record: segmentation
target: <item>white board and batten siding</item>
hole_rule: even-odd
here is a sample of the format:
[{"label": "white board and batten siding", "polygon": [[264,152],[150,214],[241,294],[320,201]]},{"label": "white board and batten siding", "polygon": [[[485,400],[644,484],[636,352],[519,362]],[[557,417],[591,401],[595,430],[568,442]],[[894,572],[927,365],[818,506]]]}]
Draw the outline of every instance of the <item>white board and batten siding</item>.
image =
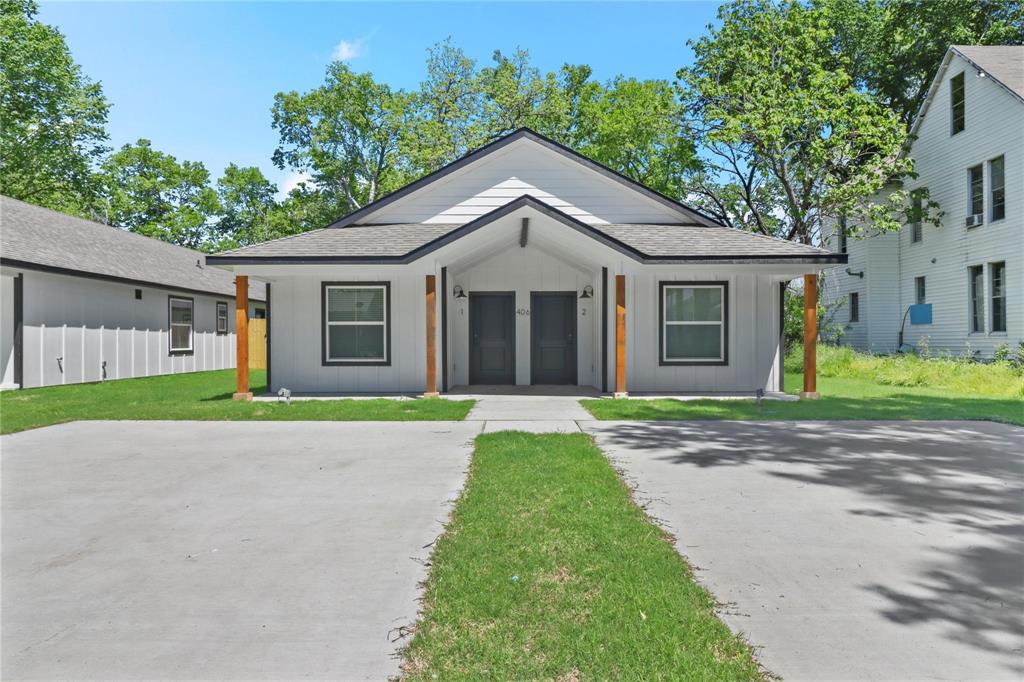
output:
[{"label": "white board and batten siding", "polygon": [[[582,386],[598,386],[600,381],[599,352],[595,347],[598,343],[600,324],[600,302],[596,297],[600,274],[570,263],[530,244],[523,248],[512,246],[462,271],[449,269],[449,290],[456,284],[468,292],[514,292],[516,313],[515,332],[516,360],[516,385],[531,384],[531,300],[533,292],[571,292],[576,295],[577,335],[577,381]],[[452,351],[449,356],[450,372],[454,385],[469,385],[469,300],[449,298],[449,320]],[[595,295],[587,300],[577,298],[587,285],[594,288]]]},{"label": "white board and batten siding", "polygon": [[585,223],[680,223],[680,214],[660,203],[551,150],[524,140],[513,143],[363,217],[359,223],[415,223],[462,224],[481,216],[525,194],[529,194]]},{"label": "white board and batten siding", "polygon": [[[780,345],[780,291],[781,277],[727,268],[711,269],[664,267],[627,270],[626,291],[627,327],[627,386],[631,392],[751,393],[758,390],[777,391],[782,386],[779,373]],[[728,286],[727,365],[661,365],[659,340],[661,332],[659,304],[660,282],[725,282]],[[611,296],[611,324],[614,325],[614,296]],[[614,348],[614,328],[609,337],[610,348]],[[614,281],[608,285],[614,292]]]},{"label": "white board and batten siding", "polygon": [[[925,186],[944,214],[939,227],[923,223],[921,242],[913,243],[911,226],[905,225],[899,232],[861,240],[849,240],[850,270],[866,272],[864,280],[846,275],[841,268],[833,271],[835,278],[826,291],[832,301],[861,290],[861,324],[849,324],[843,341],[865,351],[890,352],[896,350],[900,326],[907,308],[916,302],[915,278],[925,276],[926,302],[932,304],[932,324],[913,325],[907,320],[904,339],[909,346],[919,346],[925,338],[932,351],[951,354],[976,353],[988,358],[1003,343],[1014,350],[1024,338],[1024,102],[988,77],[979,77],[976,68],[954,52],[918,129],[911,151],[918,177],[905,185],[908,191]],[[990,264],[1005,261],[1007,331],[991,331],[991,291]],[[968,272],[970,266],[984,266],[985,332],[971,332]],[[977,227],[967,228],[969,190],[968,169],[983,165],[985,222]],[[1006,217],[992,222],[990,161],[1003,155],[1005,162]],[[965,130],[951,136],[950,79],[964,73],[965,97]],[[848,320],[848,309],[840,311],[839,321]]]},{"label": "white board and batten siding", "polygon": [[[205,295],[24,269],[19,271],[23,278],[23,388],[47,386],[231,368],[235,366],[234,301],[228,296]],[[189,354],[169,354],[168,295],[192,298],[194,302],[193,352]],[[228,304],[228,334],[216,334],[216,304],[219,300]],[[3,281],[5,311],[14,274],[5,270]],[[5,375],[12,372],[13,358],[5,356]],[[135,289],[142,289],[142,299],[135,299]],[[3,350],[10,356],[12,349],[5,345]],[[4,338],[13,337],[5,328]]]}]

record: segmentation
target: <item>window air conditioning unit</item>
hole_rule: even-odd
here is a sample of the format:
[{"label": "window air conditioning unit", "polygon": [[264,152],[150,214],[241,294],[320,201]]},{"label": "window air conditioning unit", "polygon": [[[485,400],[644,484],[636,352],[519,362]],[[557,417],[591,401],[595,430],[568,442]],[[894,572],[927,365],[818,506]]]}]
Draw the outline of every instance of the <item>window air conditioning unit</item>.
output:
[{"label": "window air conditioning unit", "polygon": [[968,228],[979,226],[983,224],[983,214],[975,214],[967,217],[965,221],[965,226]]}]

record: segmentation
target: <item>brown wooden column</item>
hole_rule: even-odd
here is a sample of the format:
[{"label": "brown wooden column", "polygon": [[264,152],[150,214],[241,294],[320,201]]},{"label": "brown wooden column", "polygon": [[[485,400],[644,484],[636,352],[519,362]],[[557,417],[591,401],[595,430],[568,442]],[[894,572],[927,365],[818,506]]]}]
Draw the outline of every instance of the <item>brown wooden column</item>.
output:
[{"label": "brown wooden column", "polygon": [[818,298],[816,274],[809,274],[804,276],[803,298],[804,302],[804,347],[803,390],[800,395],[801,399],[817,399],[821,396],[816,389],[816,347],[818,331],[817,326],[817,306]]},{"label": "brown wooden column", "polygon": [[436,288],[436,275],[426,275],[426,386],[425,397],[438,397],[437,382],[437,372],[436,361],[437,357]]},{"label": "brown wooden column", "polygon": [[623,398],[628,396],[626,384],[626,300],[625,275],[616,275],[616,325],[615,329],[616,351],[615,386],[614,397]]},{"label": "brown wooden column", "polygon": [[252,394],[249,389],[249,350],[248,327],[248,276],[236,275],[235,281],[236,289],[235,303],[236,311],[236,342],[237,346],[236,361],[236,391],[232,397],[236,400],[252,400]]}]

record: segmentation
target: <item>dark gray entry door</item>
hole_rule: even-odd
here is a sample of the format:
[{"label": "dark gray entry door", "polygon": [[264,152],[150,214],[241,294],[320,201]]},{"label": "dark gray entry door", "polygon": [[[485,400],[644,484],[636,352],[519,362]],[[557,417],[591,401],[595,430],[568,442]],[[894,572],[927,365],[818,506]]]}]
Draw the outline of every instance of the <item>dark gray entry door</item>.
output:
[{"label": "dark gray entry door", "polygon": [[576,292],[533,292],[531,296],[531,384],[577,384],[576,305]]},{"label": "dark gray entry door", "polygon": [[470,340],[470,356],[469,379],[471,384],[515,384],[515,296],[511,293],[470,293],[469,312]]}]

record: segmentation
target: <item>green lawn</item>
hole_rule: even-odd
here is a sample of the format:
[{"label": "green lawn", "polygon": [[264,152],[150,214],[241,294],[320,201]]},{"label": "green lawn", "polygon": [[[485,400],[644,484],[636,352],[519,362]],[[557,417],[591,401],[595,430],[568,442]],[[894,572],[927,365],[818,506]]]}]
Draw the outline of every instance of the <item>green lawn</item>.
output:
[{"label": "green lawn", "polygon": [[[788,402],[766,400],[759,404],[751,400],[708,400],[680,401],[671,399],[641,400],[590,399],[582,401],[583,406],[598,420],[676,420],[699,419],[762,420],[837,420],[860,419],[893,420],[988,420],[1024,425],[1024,402],[1016,398],[999,398],[954,394],[942,389],[883,385],[861,379],[823,377],[818,379],[818,389],[822,396],[821,400]],[[787,374],[787,385],[800,386],[801,375]]]},{"label": "green lawn", "polygon": [[[235,381],[234,370],[216,371],[94,383],[0,392],[0,434],[77,420],[158,420],[327,420],[344,421],[463,420],[473,405],[473,401],[453,401],[441,399],[391,400],[384,399],[317,401],[294,401],[291,405],[275,403],[235,401],[231,399]],[[265,392],[265,371],[253,371],[251,377],[253,393]]]},{"label": "green lawn", "polygon": [[420,680],[479,679],[545,679],[549,680],[610,679],[687,679],[714,680],[759,679],[749,648],[713,615],[713,598],[694,582],[690,569],[673,548],[670,538],[633,504],[628,489],[589,437],[583,434],[531,434],[505,432],[478,436],[467,486],[444,535],[438,540],[425,592],[423,616],[404,655],[405,678]]}]

